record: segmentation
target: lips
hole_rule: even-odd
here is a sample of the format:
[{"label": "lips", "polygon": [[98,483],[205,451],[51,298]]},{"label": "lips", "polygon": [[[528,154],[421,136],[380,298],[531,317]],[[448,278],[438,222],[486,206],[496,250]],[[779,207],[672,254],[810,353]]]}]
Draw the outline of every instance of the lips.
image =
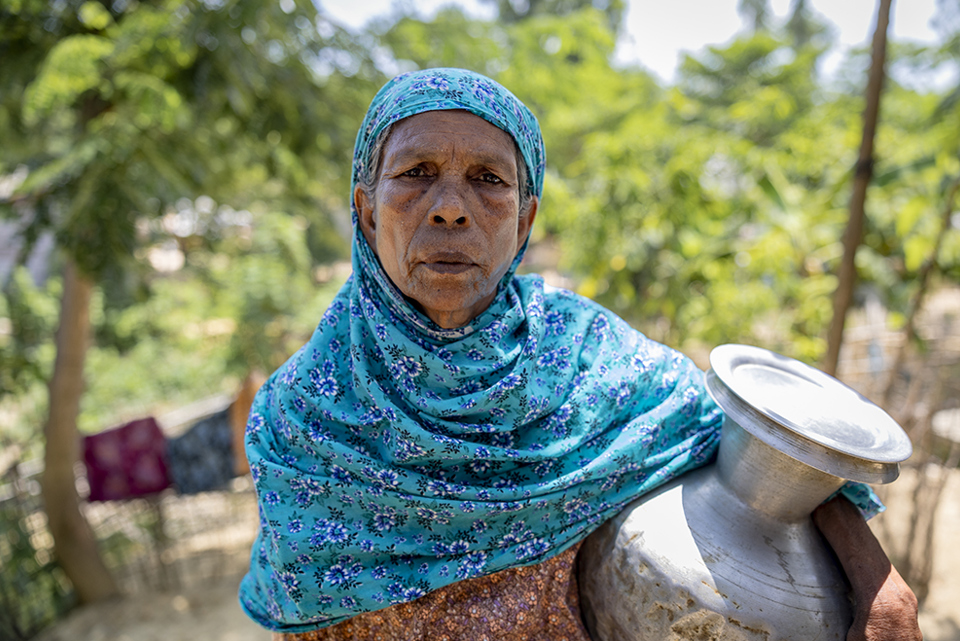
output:
[{"label": "lips", "polygon": [[458,252],[438,252],[428,256],[420,262],[428,269],[437,273],[444,274],[459,274],[477,266],[470,256],[464,253]]}]

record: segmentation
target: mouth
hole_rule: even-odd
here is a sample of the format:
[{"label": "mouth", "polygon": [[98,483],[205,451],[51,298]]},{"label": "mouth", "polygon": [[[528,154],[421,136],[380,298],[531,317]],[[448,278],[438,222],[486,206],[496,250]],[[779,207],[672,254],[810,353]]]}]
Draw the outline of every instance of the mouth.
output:
[{"label": "mouth", "polygon": [[428,269],[440,274],[459,274],[477,266],[468,255],[458,252],[440,252],[426,257],[421,264]]}]

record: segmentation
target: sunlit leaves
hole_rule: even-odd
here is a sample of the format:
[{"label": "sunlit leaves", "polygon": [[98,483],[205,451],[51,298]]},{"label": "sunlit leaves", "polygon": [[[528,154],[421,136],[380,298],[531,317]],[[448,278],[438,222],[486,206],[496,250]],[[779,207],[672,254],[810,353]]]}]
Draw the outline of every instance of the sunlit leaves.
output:
[{"label": "sunlit leaves", "polygon": [[55,327],[58,308],[56,297],[58,293],[56,284],[50,283],[44,286],[36,286],[25,267],[14,270],[4,288],[4,295],[0,300],[0,400],[6,395],[18,392],[32,384],[43,380],[45,367],[49,366],[52,353],[49,337]]},{"label": "sunlit leaves", "polygon": [[[681,347],[735,341],[753,342],[813,361],[821,351],[861,130],[862,52],[850,57],[847,80],[825,89],[815,70],[826,41],[760,31],[685,60],[677,87],[663,87],[641,70],[611,64],[616,39],[606,13],[589,2],[541,2],[516,20],[481,21],[448,7],[428,19],[388,17],[361,34],[343,31],[305,0],[255,3],[233,0],[111,4],[26,0],[0,8],[0,54],[17,60],[0,79],[0,174],[29,166],[29,176],[15,196],[50,200],[46,220],[89,270],[143,276],[130,265],[164,246],[182,254],[185,273],[202,274],[209,289],[179,299],[164,290],[166,303],[196,307],[199,316],[233,319],[236,338],[218,352],[269,366],[295,342],[299,325],[317,312],[310,272],[313,261],[346,257],[351,147],[364,110],[385,76],[414,67],[462,66],[493,75],[531,107],[542,125],[549,161],[534,238],[560,247],[559,267],[582,293],[598,299],[653,336]],[[947,184],[960,172],[960,103],[889,83],[885,93],[864,240],[857,262],[861,280],[877,286],[892,309],[904,307],[916,274],[933,249]],[[253,237],[244,239],[215,224],[180,235],[160,231],[149,222],[187,214],[203,197],[253,216]],[[120,346],[137,334],[169,336],[173,329],[125,319],[118,302],[102,320]],[[937,256],[942,272],[960,277],[960,223],[954,223]],[[925,52],[894,47],[891,64],[911,68],[925,63]],[[18,19],[14,11],[32,12],[33,20]],[[25,93],[27,109],[11,97]]]},{"label": "sunlit leaves", "polygon": [[184,100],[175,89],[155,76],[135,71],[122,71],[116,74],[113,82],[115,90],[123,95],[123,107],[130,110],[130,115],[135,126],[142,130],[158,129],[165,134],[171,134],[180,126],[187,124],[186,113],[181,116],[181,110]]},{"label": "sunlit leaves", "polygon": [[383,26],[382,42],[390,49],[391,55],[401,68],[411,64],[416,68],[445,67],[453,66],[470,69],[492,76],[497,74],[504,66],[504,47],[505,33],[495,24],[468,19],[458,8],[442,9],[429,23],[409,17],[402,18],[395,23]]},{"label": "sunlit leaves", "polygon": [[632,73],[617,73],[609,63],[615,42],[599,10],[585,9],[564,18],[549,16],[532,18],[515,26],[511,33],[509,66],[497,77],[529,106],[540,119],[550,157],[561,167],[572,161],[578,150],[579,136],[605,122],[614,114],[619,114],[626,102],[644,99],[643,92],[650,89],[650,85],[630,86],[637,81]]},{"label": "sunlit leaves", "polygon": [[[13,173],[26,179],[0,195],[0,214],[18,219],[26,238],[53,231],[60,249],[98,281],[92,313],[97,337],[87,369],[95,373],[80,419],[83,429],[100,429],[121,415],[134,397],[145,403],[177,402],[220,391],[248,367],[274,368],[306,337],[332,293],[312,280],[314,261],[341,258],[349,252],[345,238],[347,210],[350,151],[364,109],[382,80],[363,45],[317,15],[317,8],[307,0],[264,2],[174,0],[152,3],[25,0],[0,6],[0,180]],[[0,366],[33,376],[2,379],[0,395],[17,394],[17,416],[30,421],[28,431],[40,424],[23,399],[33,396],[52,363],[52,327],[40,340],[42,349],[31,349],[16,291],[7,291],[0,312]],[[171,231],[155,223],[202,210],[218,223]],[[224,223],[241,212],[258,220]],[[241,239],[232,234],[237,227],[247,230]]]},{"label": "sunlit leaves", "polygon": [[815,63],[822,51],[811,44],[796,50],[767,32],[759,32],[750,37],[737,39],[725,47],[709,47],[706,53],[699,57],[686,56],[680,67],[681,86],[688,95],[697,99],[699,106],[690,114],[719,128],[727,129],[757,144],[769,144],[774,136],[788,129],[790,124],[812,104],[817,88],[815,81]]},{"label": "sunlit leaves", "polygon": [[19,193],[43,192],[59,186],[79,176],[96,157],[103,144],[97,140],[89,139],[83,141],[70,149],[63,155],[55,159],[32,172],[18,188]]},{"label": "sunlit leaves", "polygon": [[81,23],[90,29],[96,31],[101,31],[114,22],[113,19],[102,3],[91,1],[82,3],[78,12],[78,17]]},{"label": "sunlit leaves", "polygon": [[163,79],[168,79],[193,63],[197,54],[196,38],[190,38],[190,23],[184,19],[190,15],[186,3],[179,2],[168,8],[141,6],[123,16],[122,21],[109,30],[108,34],[116,43],[117,49],[111,61],[113,68],[134,70]]},{"label": "sunlit leaves", "polygon": [[51,50],[44,63],[37,78],[29,87],[24,98],[24,116],[27,124],[34,124],[42,117],[57,108],[62,109],[72,107],[84,92],[99,87],[102,76],[101,61],[114,50],[115,44],[106,38],[92,35],[75,35],[63,39]]},{"label": "sunlit leaves", "polygon": [[928,258],[934,246],[934,239],[927,236],[914,235],[907,238],[904,242],[903,248],[904,258],[904,267],[911,272],[916,272]]},{"label": "sunlit leaves", "polygon": [[507,23],[526,22],[544,16],[566,17],[584,9],[593,8],[604,13],[606,26],[612,31],[616,31],[620,25],[625,6],[624,0],[482,0],[488,4],[496,5],[498,12],[499,19]]},{"label": "sunlit leaves", "polygon": [[[569,32],[577,31],[577,44],[603,53],[605,44],[584,15],[567,21],[530,20],[517,27],[511,65],[500,78],[516,82],[527,100],[537,105],[554,170],[550,192],[559,195],[555,212],[546,198],[539,219],[562,240],[564,265],[579,275],[579,291],[608,305],[656,337],[678,345],[742,341],[760,343],[808,360],[817,360],[824,347],[822,337],[831,314],[830,303],[860,132],[860,101],[857,95],[828,94],[817,84],[815,62],[822,49],[791,44],[765,32],[742,38],[684,63],[680,90],[631,90],[639,76],[612,68],[603,56],[583,59],[561,55]],[[871,226],[858,262],[863,280],[888,288],[893,306],[909,291],[909,278],[931,251],[944,169],[929,160],[945,139],[920,125],[935,102],[895,88],[890,101],[895,112],[882,127],[878,143],[884,192],[871,193]],[[537,69],[521,78],[520,69]]]}]

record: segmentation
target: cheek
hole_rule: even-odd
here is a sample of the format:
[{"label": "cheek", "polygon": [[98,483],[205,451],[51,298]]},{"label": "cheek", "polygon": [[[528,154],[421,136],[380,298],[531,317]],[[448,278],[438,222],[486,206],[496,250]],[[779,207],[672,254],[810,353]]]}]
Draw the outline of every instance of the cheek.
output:
[{"label": "cheek", "polygon": [[489,234],[495,244],[493,248],[507,263],[512,262],[519,248],[518,229],[518,206],[516,198],[503,198],[494,203],[487,203],[487,210],[492,213],[489,219],[493,228]]},{"label": "cheek", "polygon": [[385,268],[394,271],[393,276],[405,273],[409,268],[408,254],[412,245],[412,239],[415,232],[415,227],[411,225],[410,220],[401,216],[396,216],[394,211],[381,216],[377,234],[377,247],[378,255]]},{"label": "cheek", "polygon": [[376,218],[376,237],[378,251],[391,254],[396,253],[397,249],[403,247],[404,227],[407,223],[410,198],[404,198],[389,184],[381,183],[379,188]]}]

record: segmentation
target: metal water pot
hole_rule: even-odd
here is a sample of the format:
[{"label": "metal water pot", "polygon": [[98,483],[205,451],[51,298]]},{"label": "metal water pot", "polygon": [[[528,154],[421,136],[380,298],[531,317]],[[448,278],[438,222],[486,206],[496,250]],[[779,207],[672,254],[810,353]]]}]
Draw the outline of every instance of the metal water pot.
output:
[{"label": "metal water pot", "polygon": [[911,445],[904,431],[881,409],[834,378],[804,364],[759,348],[741,345],[724,345],[712,350],[706,386],[726,414],[716,463],[685,475],[634,502],[585,540],[580,552],[579,577],[583,615],[594,641],[711,641],[844,640],[852,617],[848,584],[834,556],[810,518],[811,512],[849,480],[887,484],[899,475],[899,463],[911,455]]}]

